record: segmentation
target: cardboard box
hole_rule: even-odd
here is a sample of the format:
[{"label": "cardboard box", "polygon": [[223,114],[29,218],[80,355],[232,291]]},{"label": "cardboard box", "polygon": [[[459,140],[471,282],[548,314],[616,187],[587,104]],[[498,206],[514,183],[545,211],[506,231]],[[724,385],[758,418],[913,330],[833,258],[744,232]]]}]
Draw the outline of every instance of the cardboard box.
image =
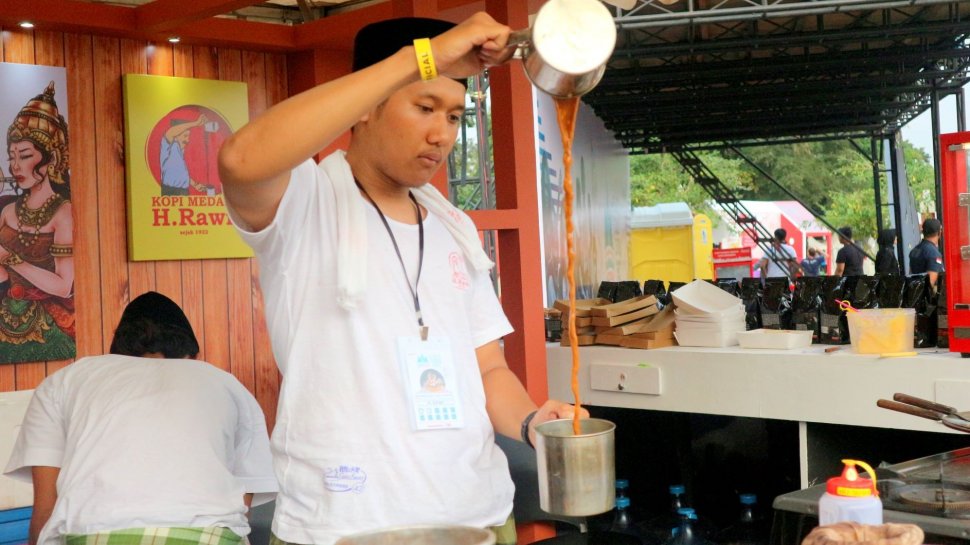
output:
[{"label": "cardboard box", "polygon": [[646,349],[653,349],[677,345],[675,339],[645,339],[634,336],[626,336],[621,339],[620,346],[629,348]]},{"label": "cardboard box", "polygon": [[[582,299],[576,300],[576,310],[575,314],[577,317],[590,316],[590,310],[595,306],[602,306],[612,304],[608,299],[600,298],[596,298],[594,299]],[[560,310],[564,313],[570,313],[570,308],[568,300],[555,300],[553,307]]]},{"label": "cardboard box", "polygon": [[647,308],[651,308],[653,312],[649,312],[643,316],[659,312],[656,306],[657,301],[655,295],[643,295],[628,300],[610,304],[594,306],[591,310],[590,315],[594,317],[610,317],[627,314],[636,311]]},{"label": "cardboard box", "polygon": [[[607,327],[612,327],[634,321],[656,313],[657,311],[655,306],[651,306],[646,308],[641,308],[632,312],[617,315],[605,316],[593,316],[592,321],[594,326]],[[593,309],[594,313],[597,309]]]}]

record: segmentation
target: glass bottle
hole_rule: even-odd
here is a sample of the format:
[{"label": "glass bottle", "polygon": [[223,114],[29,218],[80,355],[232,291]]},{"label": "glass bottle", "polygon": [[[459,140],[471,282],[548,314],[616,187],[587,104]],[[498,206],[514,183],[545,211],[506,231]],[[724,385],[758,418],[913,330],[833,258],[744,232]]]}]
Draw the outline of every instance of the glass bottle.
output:
[{"label": "glass bottle", "polygon": [[666,512],[657,516],[650,518],[643,528],[643,533],[658,542],[663,543],[671,537],[673,530],[679,526],[680,518],[678,511],[682,508],[686,507],[685,492],[685,486],[681,484],[675,484],[669,486],[668,490],[670,495],[668,501],[669,507]]},{"label": "glass bottle", "polygon": [[628,533],[633,527],[629,511],[630,503],[630,499],[626,497],[617,497],[615,504],[616,508],[615,510],[613,522],[610,528],[611,531],[619,533]]},{"label": "glass bottle", "polygon": [[724,530],[719,536],[718,542],[722,545],[767,545],[769,536],[769,530],[763,518],[757,508],[757,496],[753,494],[739,494],[740,510],[736,522]]},{"label": "glass bottle", "polygon": [[678,512],[680,519],[679,525],[674,530],[671,537],[665,543],[665,545],[713,545],[706,539],[694,528],[697,521],[697,516],[694,508],[681,508]]},{"label": "glass bottle", "polygon": [[617,499],[625,497],[629,497],[629,481],[626,479],[616,479],[615,481],[616,497]]}]

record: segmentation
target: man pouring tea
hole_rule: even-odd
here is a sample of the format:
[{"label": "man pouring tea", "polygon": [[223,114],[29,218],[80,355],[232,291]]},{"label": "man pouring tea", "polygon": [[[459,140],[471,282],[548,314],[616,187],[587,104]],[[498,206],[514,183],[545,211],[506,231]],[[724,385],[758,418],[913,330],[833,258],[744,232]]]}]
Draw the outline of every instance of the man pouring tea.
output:
[{"label": "man pouring tea", "polygon": [[[500,544],[516,543],[511,515],[513,487],[505,457],[493,441],[495,432],[532,443],[537,423],[573,416],[573,406],[552,399],[537,408],[506,363],[500,340],[512,331],[488,277],[493,264],[483,251],[473,222],[428,183],[454,146],[465,106],[465,78],[507,61],[509,28],[480,12],[460,24],[413,18],[378,22],[362,29],[355,39],[353,73],[318,86],[278,104],[233,135],[220,151],[220,175],[234,222],[258,257],[269,332],[283,380],[272,446],[280,488],[273,527],[275,543],[330,544],[343,535],[385,527],[418,524],[456,524],[495,529]],[[448,393],[432,403],[412,387],[428,367],[439,371]],[[311,158],[348,129],[353,130],[349,148],[329,155],[318,165]]]}]

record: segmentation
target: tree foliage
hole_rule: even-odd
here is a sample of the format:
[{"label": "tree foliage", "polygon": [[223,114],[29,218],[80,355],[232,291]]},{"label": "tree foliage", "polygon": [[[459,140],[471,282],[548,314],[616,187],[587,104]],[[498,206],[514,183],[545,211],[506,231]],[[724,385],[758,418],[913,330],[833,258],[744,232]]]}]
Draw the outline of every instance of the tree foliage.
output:
[{"label": "tree foliage", "polygon": [[[847,140],[745,148],[741,152],[834,226],[850,225],[859,241],[875,237],[877,232],[873,169],[869,159]],[[698,184],[694,183],[670,154],[634,156],[631,160],[631,198],[633,206],[648,206],[663,202],[684,201],[694,210],[714,217],[711,198]],[[792,200],[789,196],[733,151],[724,150],[698,153],[701,159],[742,200]],[[934,209],[934,171],[926,153],[904,141],[903,148],[909,185],[913,190],[921,213]],[[881,173],[882,203],[887,202],[885,173]],[[860,140],[857,145],[868,154],[869,142]],[[883,225],[888,225],[890,219],[883,217]]]},{"label": "tree foliage", "polygon": [[[669,154],[634,156],[631,160],[631,200],[633,206],[650,206],[665,202],[684,201],[696,212],[703,212],[716,221],[718,216],[713,212],[712,202],[707,192],[699,185],[693,182],[677,161]],[[736,191],[746,191],[753,187],[754,180],[751,174],[742,170],[741,162],[729,159],[716,152],[703,152],[698,154],[702,161],[721,178],[724,183]]]}]

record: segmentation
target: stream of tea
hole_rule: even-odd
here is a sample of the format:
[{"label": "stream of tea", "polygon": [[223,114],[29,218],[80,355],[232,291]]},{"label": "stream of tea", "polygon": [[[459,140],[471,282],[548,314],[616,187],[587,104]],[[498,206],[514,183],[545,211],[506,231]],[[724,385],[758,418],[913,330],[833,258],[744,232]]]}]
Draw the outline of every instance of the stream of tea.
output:
[{"label": "stream of tea", "polygon": [[576,329],[576,289],[574,272],[576,255],[575,251],[573,213],[574,192],[571,175],[572,159],[572,149],[579,98],[555,98],[558,123],[563,146],[563,168],[564,210],[566,231],[568,299],[570,311],[567,319],[568,333],[572,355],[571,386],[574,398],[573,434],[581,435],[580,412],[581,406],[578,375],[579,371],[579,347]]}]

